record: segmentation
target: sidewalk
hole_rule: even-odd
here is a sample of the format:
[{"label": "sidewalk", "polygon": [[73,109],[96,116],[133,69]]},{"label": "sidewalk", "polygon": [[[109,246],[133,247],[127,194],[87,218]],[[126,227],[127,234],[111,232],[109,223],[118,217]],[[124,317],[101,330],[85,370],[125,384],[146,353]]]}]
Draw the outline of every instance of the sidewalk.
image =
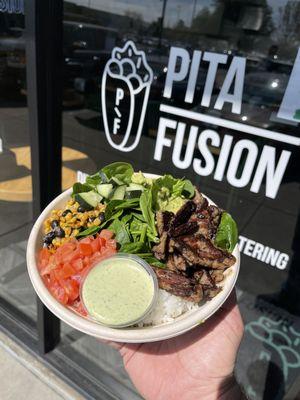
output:
[{"label": "sidewalk", "polygon": [[0,399],[3,400],[57,400],[85,400],[65,383],[57,377],[47,368],[10,339],[0,332],[0,383]]}]

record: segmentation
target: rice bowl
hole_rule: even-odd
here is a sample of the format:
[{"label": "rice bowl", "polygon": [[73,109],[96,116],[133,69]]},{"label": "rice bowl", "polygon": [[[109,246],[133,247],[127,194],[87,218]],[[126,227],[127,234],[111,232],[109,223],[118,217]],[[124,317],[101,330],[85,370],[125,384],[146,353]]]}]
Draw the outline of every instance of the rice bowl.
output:
[{"label": "rice bowl", "polygon": [[[27,262],[29,275],[33,285],[38,295],[44,304],[59,318],[76,329],[88,334],[102,339],[111,340],[122,342],[148,342],[166,339],[184,333],[200,323],[202,323],[220,307],[229,295],[234,286],[238,275],[239,267],[239,253],[237,245],[232,253],[236,259],[236,263],[226,271],[226,276],[222,285],[222,291],[209,301],[199,305],[185,300],[171,294],[162,289],[159,289],[159,294],[156,308],[138,325],[120,330],[107,327],[78,315],[73,311],[65,307],[52,297],[45,286],[38,272],[36,254],[42,242],[42,228],[43,222],[49,215],[52,209],[61,207],[64,202],[68,199],[71,193],[71,189],[59,196],[45,209],[36,222],[33,228],[28,242],[27,253]],[[147,174],[145,175],[150,178],[157,178],[157,175]],[[214,203],[208,199],[210,205]]]}]

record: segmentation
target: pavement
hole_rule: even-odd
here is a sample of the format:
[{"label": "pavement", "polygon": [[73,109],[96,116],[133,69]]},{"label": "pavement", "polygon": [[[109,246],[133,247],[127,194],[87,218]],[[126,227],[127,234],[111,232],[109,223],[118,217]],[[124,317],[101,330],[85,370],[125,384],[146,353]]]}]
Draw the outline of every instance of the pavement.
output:
[{"label": "pavement", "polygon": [[67,385],[41,363],[2,333],[0,333],[0,383],[0,399],[3,400],[57,400],[84,400],[82,396],[78,395],[74,390]]}]

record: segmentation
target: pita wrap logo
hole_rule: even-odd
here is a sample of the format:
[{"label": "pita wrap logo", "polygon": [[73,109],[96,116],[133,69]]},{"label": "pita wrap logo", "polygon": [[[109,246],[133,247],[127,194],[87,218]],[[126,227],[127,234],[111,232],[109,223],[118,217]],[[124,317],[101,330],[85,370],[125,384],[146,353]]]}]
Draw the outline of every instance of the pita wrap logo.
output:
[{"label": "pita wrap logo", "polygon": [[129,152],[136,148],[140,140],[150,91],[151,84],[153,80],[153,72],[147,63],[145,53],[137,50],[135,44],[131,41],[127,41],[123,48],[117,47],[113,49],[111,58],[108,61],[103,72],[101,94],[103,120],[106,137],[111,146],[123,152]]}]

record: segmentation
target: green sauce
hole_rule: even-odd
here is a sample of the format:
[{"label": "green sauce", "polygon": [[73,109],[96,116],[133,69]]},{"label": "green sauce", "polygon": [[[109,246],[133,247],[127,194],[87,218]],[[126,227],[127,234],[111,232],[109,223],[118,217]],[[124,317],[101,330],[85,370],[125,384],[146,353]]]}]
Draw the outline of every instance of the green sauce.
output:
[{"label": "green sauce", "polygon": [[113,326],[121,325],[125,325],[142,317],[145,312],[151,304],[154,296],[154,286],[153,279],[143,267],[136,261],[129,258],[112,259],[103,260],[89,272],[83,284],[82,291],[82,300],[89,314],[102,323]]}]

